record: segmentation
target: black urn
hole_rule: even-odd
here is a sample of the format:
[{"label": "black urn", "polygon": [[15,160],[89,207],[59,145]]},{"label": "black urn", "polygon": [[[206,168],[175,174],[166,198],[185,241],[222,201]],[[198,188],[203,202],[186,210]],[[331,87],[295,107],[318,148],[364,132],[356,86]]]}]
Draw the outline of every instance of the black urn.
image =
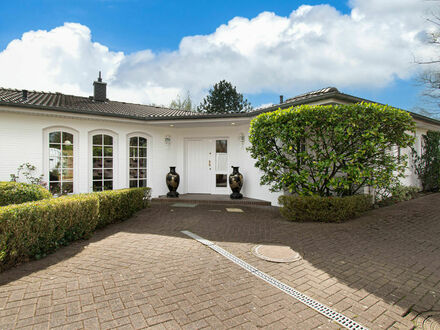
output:
[{"label": "black urn", "polygon": [[240,192],[241,189],[243,185],[243,176],[239,171],[239,167],[236,167],[232,166],[233,170],[233,171],[229,176],[229,185],[232,191],[232,194],[230,194],[230,198],[233,199],[241,199],[244,197],[243,196]]},{"label": "black urn", "polygon": [[170,171],[166,176],[166,183],[169,190],[168,194],[167,192],[167,197],[177,198],[180,195],[177,191],[178,185],[179,187],[180,178],[179,174],[175,171],[176,167],[170,167]]}]

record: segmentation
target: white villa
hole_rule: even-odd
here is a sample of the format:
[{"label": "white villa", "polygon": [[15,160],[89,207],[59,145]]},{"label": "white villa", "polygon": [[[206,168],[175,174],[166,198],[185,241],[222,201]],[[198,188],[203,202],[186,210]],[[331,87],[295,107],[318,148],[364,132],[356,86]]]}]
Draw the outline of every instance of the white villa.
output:
[{"label": "white villa", "polygon": [[[296,96],[271,107],[247,113],[229,114],[202,114],[152,106],[113,101],[106,98],[106,84],[99,78],[94,84],[94,95],[89,98],[62,94],[0,88],[0,181],[8,181],[19,165],[28,162],[37,167],[37,173],[42,173],[52,192],[82,193],[101,190],[143,186],[151,186],[153,198],[168,193],[165,178],[171,166],[176,166],[176,170],[180,175],[179,193],[230,194],[227,177],[231,170],[231,166],[239,166],[244,178],[242,193],[246,197],[269,201],[276,206],[279,193],[270,192],[269,187],[259,185],[260,173],[246,149],[249,145],[248,136],[250,121],[260,113],[302,104],[334,104],[370,101],[343,93],[332,87]],[[428,130],[440,130],[440,121],[411,112],[417,126],[416,149],[421,149],[421,136]],[[418,185],[418,179],[409,168],[404,184]]]}]

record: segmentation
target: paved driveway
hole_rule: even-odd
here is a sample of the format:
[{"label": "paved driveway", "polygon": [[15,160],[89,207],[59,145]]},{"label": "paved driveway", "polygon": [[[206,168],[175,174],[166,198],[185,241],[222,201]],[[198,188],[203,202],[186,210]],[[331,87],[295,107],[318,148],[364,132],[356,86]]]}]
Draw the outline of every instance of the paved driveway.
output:
[{"label": "paved driveway", "polygon": [[[237,328],[338,328],[337,324],[254,276],[205,246],[179,232],[186,229],[212,241],[233,254],[283,282],[370,328],[410,328],[416,325],[433,325],[440,320],[440,194],[434,194],[394,206],[372,211],[360,218],[344,224],[287,223],[280,218],[275,208],[255,207],[242,207],[245,213],[228,213],[223,206],[199,206],[195,208],[177,208],[155,205],[129,220],[97,232],[91,240],[75,243],[41,260],[21,265],[0,275],[0,329],[25,327],[32,328],[143,328],[147,326],[161,328]],[[286,244],[302,254],[302,261],[285,264],[272,263],[256,258],[250,251],[255,244],[265,242]]]}]

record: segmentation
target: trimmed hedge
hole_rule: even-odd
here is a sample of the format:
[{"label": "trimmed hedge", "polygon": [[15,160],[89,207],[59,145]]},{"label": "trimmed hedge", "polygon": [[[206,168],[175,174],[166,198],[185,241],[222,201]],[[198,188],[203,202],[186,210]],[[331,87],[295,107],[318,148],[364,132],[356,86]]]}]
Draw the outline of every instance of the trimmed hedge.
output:
[{"label": "trimmed hedge", "polygon": [[130,217],[137,211],[145,207],[145,200],[150,197],[150,188],[133,188],[131,189],[127,189],[108,191],[101,192],[96,194],[98,198],[100,207],[97,227],[101,228],[107,225],[107,224],[122,220]]},{"label": "trimmed hedge", "polygon": [[19,204],[27,202],[40,200],[45,199],[52,198],[51,194],[48,190],[43,187],[39,185],[22,183],[12,182],[0,182],[0,206],[3,206],[13,204]]},{"label": "trimmed hedge", "polygon": [[311,221],[318,222],[343,222],[355,217],[361,213],[372,208],[372,198],[368,195],[358,195],[343,197],[331,197],[309,196],[295,196],[285,195],[279,197],[279,202],[283,207],[280,209],[281,215],[291,221],[302,222],[307,222]]},{"label": "trimmed hedge", "polygon": [[97,227],[102,227],[107,224],[126,219],[135,212],[147,206],[150,188],[133,188],[104,192],[73,195],[8,206],[0,207],[0,270],[4,270],[20,262],[33,258],[38,259],[55,250],[59,247],[75,240],[89,238]]}]

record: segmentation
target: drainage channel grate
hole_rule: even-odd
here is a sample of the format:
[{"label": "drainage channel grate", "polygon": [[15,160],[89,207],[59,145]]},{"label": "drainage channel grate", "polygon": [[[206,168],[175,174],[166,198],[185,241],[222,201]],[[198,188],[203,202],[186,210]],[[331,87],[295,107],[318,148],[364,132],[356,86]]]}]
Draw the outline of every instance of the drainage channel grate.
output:
[{"label": "drainage channel grate", "polygon": [[308,306],[323,315],[348,329],[364,330],[368,330],[368,329],[347,317],[335,311],[302,293],[283,283],[254,267],[210,241],[203,238],[189,231],[180,231],[184,234],[207,246],[256,276]]}]

